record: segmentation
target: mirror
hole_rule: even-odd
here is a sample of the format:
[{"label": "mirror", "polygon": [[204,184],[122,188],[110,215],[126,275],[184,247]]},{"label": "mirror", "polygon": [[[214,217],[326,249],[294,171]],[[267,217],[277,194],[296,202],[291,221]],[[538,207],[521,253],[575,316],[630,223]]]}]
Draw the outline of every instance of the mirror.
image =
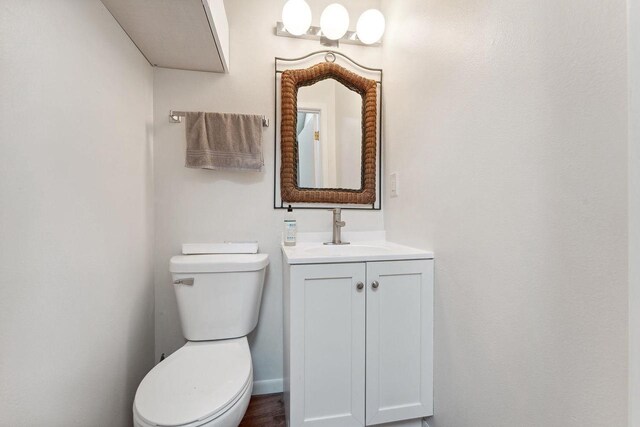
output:
[{"label": "mirror", "polygon": [[296,126],[298,163],[297,177],[298,187],[305,188],[343,188],[357,190],[361,187],[362,153],[362,129],[361,124],[362,98],[358,93],[351,90],[335,79],[330,78],[298,89],[297,118],[297,128]]},{"label": "mirror", "polygon": [[281,80],[281,132],[280,151],[281,157],[280,188],[282,202],[294,203],[376,204],[376,175],[378,136],[378,90],[377,81],[363,77],[332,62],[324,62],[305,69],[283,70]]}]

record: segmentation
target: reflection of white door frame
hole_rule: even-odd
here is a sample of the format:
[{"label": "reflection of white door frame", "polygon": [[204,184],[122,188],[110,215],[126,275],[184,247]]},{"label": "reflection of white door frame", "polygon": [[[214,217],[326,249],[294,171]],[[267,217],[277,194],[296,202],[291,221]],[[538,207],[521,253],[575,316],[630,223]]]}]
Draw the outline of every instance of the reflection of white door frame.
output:
[{"label": "reflection of white door frame", "polygon": [[[321,152],[322,145],[320,144],[320,140],[318,136],[322,137],[322,133],[320,131],[320,120],[323,115],[321,109],[303,108],[298,108],[298,113],[302,113],[310,115],[310,116],[307,122],[313,128],[313,139],[312,143],[313,147],[313,161],[314,175],[313,188],[322,188],[324,180],[322,158],[324,157]],[[299,168],[303,167],[299,163]]]},{"label": "reflection of white door frame", "polygon": [[321,111],[313,115],[314,143],[314,160],[315,188],[322,188],[324,180],[323,173],[321,149],[320,139],[321,135],[320,130],[320,119],[322,115]]},{"label": "reflection of white door frame", "polygon": [[[316,175],[316,182],[322,183],[316,187],[329,188],[334,188],[336,185],[336,151],[334,138],[329,137],[331,136],[328,122],[327,111],[330,111],[325,103],[309,103],[308,102],[298,104],[298,112],[319,113],[320,119],[319,127],[320,135],[320,140],[316,142],[316,149],[315,153],[320,155],[315,159]],[[321,180],[318,180],[318,172],[321,168],[322,174]]]},{"label": "reflection of white door frame", "polygon": [[311,188],[316,187],[315,174],[316,163],[315,158],[315,143],[314,139],[315,123],[314,118],[319,115],[316,113],[305,113],[303,112],[297,115],[299,120],[296,127],[300,129],[297,135],[297,140],[298,148],[297,152],[298,168],[298,186],[305,188]]}]

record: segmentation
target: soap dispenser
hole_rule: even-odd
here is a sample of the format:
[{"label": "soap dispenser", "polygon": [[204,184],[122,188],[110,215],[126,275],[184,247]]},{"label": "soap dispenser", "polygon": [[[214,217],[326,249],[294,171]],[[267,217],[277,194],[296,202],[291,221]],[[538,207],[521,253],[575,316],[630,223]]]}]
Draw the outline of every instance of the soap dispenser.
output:
[{"label": "soap dispenser", "polygon": [[294,213],[291,205],[289,205],[284,219],[284,226],[283,241],[285,246],[296,246],[297,225]]}]

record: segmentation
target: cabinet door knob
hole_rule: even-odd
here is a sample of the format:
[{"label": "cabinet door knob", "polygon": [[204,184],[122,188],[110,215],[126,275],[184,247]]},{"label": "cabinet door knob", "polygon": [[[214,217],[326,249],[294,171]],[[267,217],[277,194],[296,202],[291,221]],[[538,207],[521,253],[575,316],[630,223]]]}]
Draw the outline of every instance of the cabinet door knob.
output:
[{"label": "cabinet door knob", "polygon": [[379,282],[377,281],[373,281],[371,286],[372,286],[373,289],[377,289],[379,286]]},{"label": "cabinet door knob", "polygon": [[358,282],[356,286],[358,290],[362,290],[364,287],[364,283],[362,282]]}]

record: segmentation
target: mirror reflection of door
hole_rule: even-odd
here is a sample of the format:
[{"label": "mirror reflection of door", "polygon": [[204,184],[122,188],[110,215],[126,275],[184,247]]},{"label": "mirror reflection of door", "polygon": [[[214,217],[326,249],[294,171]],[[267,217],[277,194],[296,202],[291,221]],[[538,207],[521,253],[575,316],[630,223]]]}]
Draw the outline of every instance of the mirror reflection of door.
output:
[{"label": "mirror reflection of door", "polygon": [[362,97],[336,80],[329,78],[299,89],[297,102],[298,172],[298,188],[336,188],[359,189],[362,185],[362,118]]},{"label": "mirror reflection of door", "polygon": [[297,127],[298,159],[299,163],[298,172],[298,186],[302,188],[321,188],[323,185],[321,144],[320,143],[320,119],[321,111],[317,110],[309,110],[299,109],[297,116]]}]

